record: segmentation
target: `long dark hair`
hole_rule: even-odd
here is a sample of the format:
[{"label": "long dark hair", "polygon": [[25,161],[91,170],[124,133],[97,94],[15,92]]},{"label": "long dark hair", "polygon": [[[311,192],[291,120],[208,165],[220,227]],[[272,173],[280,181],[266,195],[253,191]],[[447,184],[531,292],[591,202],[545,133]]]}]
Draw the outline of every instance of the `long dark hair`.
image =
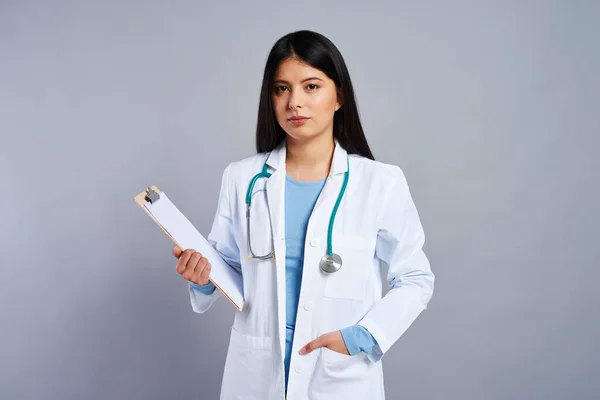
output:
[{"label": "long dark hair", "polygon": [[334,81],[341,99],[342,106],[334,115],[333,136],[349,154],[357,154],[373,160],[374,158],[368,144],[361,124],[352,84],[348,70],[341,54],[334,44],[326,37],[313,31],[303,30],[290,33],[282,37],[273,45],[266,62],[261,90],[256,133],[256,141],[257,153],[269,152],[279,145],[286,135],[276,119],[271,98],[272,86],[276,71],[281,62],[291,57],[295,57],[314,68],[319,69]]}]

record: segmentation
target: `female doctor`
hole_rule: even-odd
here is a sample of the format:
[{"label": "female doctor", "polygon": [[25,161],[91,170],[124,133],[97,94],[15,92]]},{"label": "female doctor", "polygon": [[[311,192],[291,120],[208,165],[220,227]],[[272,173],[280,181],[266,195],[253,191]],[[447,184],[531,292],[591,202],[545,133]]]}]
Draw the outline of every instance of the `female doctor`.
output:
[{"label": "female doctor", "polygon": [[[435,278],[423,250],[424,233],[404,175],[399,167],[375,161],[363,132],[348,70],[338,49],[325,37],[312,31],[298,31],[284,36],[275,43],[267,59],[260,97],[256,135],[257,155],[229,164],[223,172],[217,211],[208,239],[228,264],[242,273],[245,307],[235,314],[222,380],[221,399],[309,399],[314,400],[385,399],[381,359],[426,307],[432,295]],[[203,314],[221,294],[210,281],[211,262],[192,249],[182,250],[177,247],[172,252],[178,259],[176,271],[188,280],[192,309]],[[382,261],[388,265],[387,282],[391,290],[382,298]]]}]

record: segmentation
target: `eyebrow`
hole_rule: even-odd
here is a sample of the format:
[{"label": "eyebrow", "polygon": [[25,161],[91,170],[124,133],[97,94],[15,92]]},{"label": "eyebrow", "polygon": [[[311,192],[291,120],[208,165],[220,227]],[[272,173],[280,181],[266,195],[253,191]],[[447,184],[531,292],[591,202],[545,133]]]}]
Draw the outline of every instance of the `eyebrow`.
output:
[{"label": "eyebrow", "polygon": [[[303,83],[307,81],[314,80],[318,80],[322,82],[323,82],[323,80],[317,77],[310,77],[301,81],[301,83]],[[289,84],[289,82],[284,80],[276,80],[272,83],[280,83]]]}]

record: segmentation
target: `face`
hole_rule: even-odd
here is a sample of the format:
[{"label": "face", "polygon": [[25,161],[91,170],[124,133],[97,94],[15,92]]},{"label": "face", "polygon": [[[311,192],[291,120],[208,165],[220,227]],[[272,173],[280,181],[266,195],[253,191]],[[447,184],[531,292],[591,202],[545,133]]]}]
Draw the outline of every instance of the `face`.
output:
[{"label": "face", "polygon": [[279,124],[288,135],[299,142],[325,135],[333,136],[333,122],[334,114],[341,106],[341,99],[338,99],[336,84],[322,72],[296,59],[290,58],[281,63],[276,73],[272,88],[272,99],[275,115]]}]

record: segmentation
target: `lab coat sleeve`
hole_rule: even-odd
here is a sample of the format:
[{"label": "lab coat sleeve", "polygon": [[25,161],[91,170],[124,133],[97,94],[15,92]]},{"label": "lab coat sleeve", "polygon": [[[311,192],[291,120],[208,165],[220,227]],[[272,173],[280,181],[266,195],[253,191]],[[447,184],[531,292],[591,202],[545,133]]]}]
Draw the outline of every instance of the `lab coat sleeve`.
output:
[{"label": "lab coat sleeve", "polygon": [[378,221],[378,231],[375,255],[388,265],[387,281],[390,289],[387,294],[374,305],[358,323],[369,331],[378,343],[368,357],[373,361],[378,361],[410,326],[427,306],[432,296],[434,287],[434,278],[428,259],[423,251],[424,233],[417,210],[413,202],[405,176],[399,167],[393,167],[393,179],[384,198]]},{"label": "lab coat sleeve", "polygon": [[[211,230],[207,238],[209,242],[227,263],[231,267],[241,272],[239,250],[236,242],[234,233],[229,192],[230,183],[230,175],[231,163],[225,169],[222,175],[220,192],[219,195],[216,215],[215,215]],[[188,288],[193,311],[197,313],[203,313],[207,311],[218,298],[222,296],[220,290],[215,290],[210,293],[200,290],[197,286],[190,283]]]}]

